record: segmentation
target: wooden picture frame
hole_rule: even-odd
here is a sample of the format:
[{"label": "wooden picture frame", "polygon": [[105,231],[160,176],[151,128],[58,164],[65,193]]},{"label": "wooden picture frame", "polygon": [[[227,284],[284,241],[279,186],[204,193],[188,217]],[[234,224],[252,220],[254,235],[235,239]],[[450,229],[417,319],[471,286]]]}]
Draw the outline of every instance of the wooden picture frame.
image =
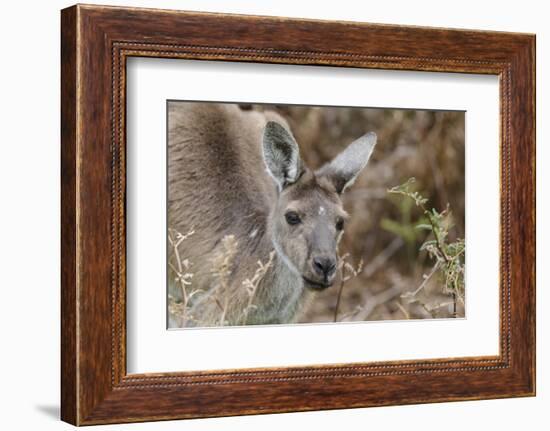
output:
[{"label": "wooden picture frame", "polygon": [[[535,35],[414,27],[110,7],[77,5],[63,10],[61,23],[62,231],[61,419],[79,425],[360,407],[535,395]],[[500,242],[500,354],[496,356],[276,368],[127,375],[126,369],[125,190],[125,135],[126,59],[132,56],[350,67],[399,70],[454,72],[498,75],[500,79],[501,198]]]}]

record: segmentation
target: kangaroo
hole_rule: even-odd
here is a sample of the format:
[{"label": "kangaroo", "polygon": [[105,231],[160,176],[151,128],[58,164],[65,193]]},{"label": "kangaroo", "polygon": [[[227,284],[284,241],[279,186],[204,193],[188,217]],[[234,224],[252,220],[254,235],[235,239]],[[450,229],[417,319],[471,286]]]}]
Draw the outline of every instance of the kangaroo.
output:
[{"label": "kangaroo", "polygon": [[[191,301],[190,308],[194,326],[293,323],[313,292],[328,288],[333,283],[338,265],[337,247],[348,215],[343,208],[341,195],[350,186],[367,163],[376,144],[376,135],[370,132],[354,141],[332,161],[315,171],[308,168],[301,159],[298,145],[286,121],[275,112],[243,110],[235,104],[168,102],[168,226],[180,232],[194,231],[193,235],[186,239],[184,255],[192,265],[192,289],[201,292]],[[223,252],[224,236],[233,235],[238,248],[230,263],[230,273],[225,287],[228,300],[220,323],[220,302],[212,300],[219,283],[212,267],[213,258]],[[272,263],[259,282],[254,293],[253,306],[249,308],[243,322],[243,311],[250,303],[250,294],[242,283],[253,276],[260,261],[267,262],[272,252]],[[176,296],[177,289],[172,280],[169,290]]]}]

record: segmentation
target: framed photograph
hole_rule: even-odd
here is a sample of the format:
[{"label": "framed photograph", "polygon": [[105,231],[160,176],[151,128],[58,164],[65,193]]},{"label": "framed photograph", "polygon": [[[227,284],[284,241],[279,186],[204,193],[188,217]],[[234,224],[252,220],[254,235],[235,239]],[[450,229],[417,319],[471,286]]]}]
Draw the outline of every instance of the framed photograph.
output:
[{"label": "framed photograph", "polygon": [[62,85],[62,347],[61,416],[65,422],[82,425],[528,396],[535,395],[535,35],[80,5],[61,11]]}]

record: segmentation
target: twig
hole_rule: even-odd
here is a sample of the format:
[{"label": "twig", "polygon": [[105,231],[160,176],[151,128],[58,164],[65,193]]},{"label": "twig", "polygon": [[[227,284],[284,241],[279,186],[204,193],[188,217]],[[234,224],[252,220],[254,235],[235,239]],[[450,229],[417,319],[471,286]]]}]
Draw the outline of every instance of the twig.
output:
[{"label": "twig", "polygon": [[415,297],[427,284],[427,283],[430,279],[436,272],[439,267],[440,263],[438,260],[430,272],[427,276],[424,276],[424,279],[420,286],[414,291],[412,292],[406,292],[401,295],[401,296],[405,298]]},{"label": "twig", "polygon": [[[339,310],[340,303],[343,290],[345,282],[345,266],[346,265],[342,264],[341,269],[341,276],[340,285],[337,297],[334,314],[334,322],[337,322]],[[344,261],[345,257],[342,257],[342,261]]]},{"label": "twig", "polygon": [[400,302],[396,302],[396,304],[397,306],[404,315],[407,320],[410,319],[410,315],[406,309],[403,306]]},{"label": "twig", "polygon": [[449,258],[443,249],[441,245],[439,234],[437,233],[437,229],[433,220],[432,217],[431,213],[425,209],[424,205],[421,205],[421,207],[424,212],[428,217],[428,219],[432,227],[432,231],[434,235],[434,237],[436,241],[436,246],[446,263],[449,263]]},{"label": "twig", "polygon": [[[341,279],[340,286],[335,307],[334,316],[334,322],[337,322],[342,293],[345,283],[349,280],[353,278],[358,276],[363,270],[363,259],[361,258],[356,268],[345,260],[349,257],[349,253],[345,253],[340,259],[340,263],[339,267],[341,271]],[[349,272],[349,274],[346,274],[346,268]]]},{"label": "twig", "polygon": [[172,237],[169,229],[168,239],[173,251],[177,266],[177,267],[169,261],[169,265],[176,274],[176,280],[180,286],[183,298],[183,301],[181,315],[181,321],[183,327],[187,318],[186,314],[190,297],[188,294],[186,286],[191,284],[190,279],[193,274],[191,273],[185,272],[188,268],[188,262],[181,259],[179,251],[179,244],[196,232],[192,229],[186,234],[182,234],[174,230],[176,238],[176,242]]},{"label": "twig", "polygon": [[456,317],[457,315],[457,296],[455,292],[452,292],[453,304],[453,317],[457,318]]},{"label": "twig", "polygon": [[363,273],[366,277],[370,277],[390,259],[399,249],[404,243],[403,239],[401,237],[397,237],[380,253],[364,268]]},{"label": "twig", "polygon": [[250,310],[254,307],[253,302],[260,284],[269,269],[273,266],[273,262],[275,257],[275,251],[271,251],[268,260],[266,264],[264,264],[258,259],[258,267],[252,279],[248,279],[248,278],[243,281],[243,284],[246,288],[249,295],[248,302],[246,307],[244,311],[243,325],[247,325]]},{"label": "twig", "polygon": [[368,299],[363,307],[360,308],[356,315],[354,320],[358,320],[363,321],[367,319],[376,307],[390,300],[399,295],[401,291],[398,287],[392,285],[391,287],[376,295]]}]

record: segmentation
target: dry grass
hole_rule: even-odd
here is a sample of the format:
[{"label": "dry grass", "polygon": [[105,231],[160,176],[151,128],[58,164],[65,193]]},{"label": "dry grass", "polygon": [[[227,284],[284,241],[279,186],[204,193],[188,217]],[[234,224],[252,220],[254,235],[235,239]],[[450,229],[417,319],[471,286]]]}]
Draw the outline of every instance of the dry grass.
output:
[{"label": "dry grass", "polygon": [[179,327],[186,326],[187,322],[193,320],[193,316],[189,315],[189,304],[191,299],[201,291],[192,289],[192,282],[193,274],[190,270],[191,264],[182,254],[182,245],[184,241],[194,234],[194,230],[191,230],[185,234],[178,232],[173,229],[168,229],[168,242],[170,247],[168,255],[168,263],[170,270],[169,272],[174,281],[174,285],[180,288],[180,295],[174,295],[173,292],[169,292],[168,304],[169,316],[172,321]]},{"label": "dry grass", "polygon": [[[234,304],[239,300],[230,287],[230,279],[235,256],[238,252],[238,242],[233,235],[227,235],[222,240],[222,247],[211,261],[211,270],[213,277],[212,287],[207,291],[193,288],[193,273],[188,272],[191,265],[188,259],[182,257],[180,247],[185,240],[195,232],[191,231],[184,235],[172,229],[169,229],[169,263],[174,284],[180,287],[182,291],[181,299],[177,299],[173,296],[169,296],[169,304],[168,309],[170,321],[174,323],[170,327],[247,325],[251,314],[257,308],[254,302],[260,283],[273,264],[275,252],[271,251],[267,263],[257,260],[257,268],[250,278],[246,278],[242,283],[242,288],[246,291],[245,302],[241,304]],[[240,314],[236,317],[231,316],[230,321],[228,313],[233,310],[238,310]],[[200,300],[199,312],[195,311],[195,306]]]},{"label": "dry grass", "polygon": [[264,264],[261,260],[257,261],[258,268],[256,270],[252,278],[248,278],[243,281],[243,286],[246,290],[248,295],[248,301],[242,313],[242,318],[239,319],[239,324],[244,325],[249,324],[249,315],[257,308],[254,302],[259,285],[269,269],[273,266],[273,262],[275,257],[275,251],[270,252],[268,261]]}]

